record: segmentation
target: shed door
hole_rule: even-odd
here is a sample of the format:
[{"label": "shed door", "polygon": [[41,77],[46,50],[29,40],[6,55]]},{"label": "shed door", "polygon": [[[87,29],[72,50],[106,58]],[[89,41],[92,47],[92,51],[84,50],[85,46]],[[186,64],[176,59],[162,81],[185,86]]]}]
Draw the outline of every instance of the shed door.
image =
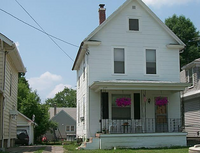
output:
[{"label": "shed door", "polygon": [[167,114],[167,105],[162,105],[164,106],[156,106],[156,118],[155,122],[156,132],[167,132],[168,130]]}]

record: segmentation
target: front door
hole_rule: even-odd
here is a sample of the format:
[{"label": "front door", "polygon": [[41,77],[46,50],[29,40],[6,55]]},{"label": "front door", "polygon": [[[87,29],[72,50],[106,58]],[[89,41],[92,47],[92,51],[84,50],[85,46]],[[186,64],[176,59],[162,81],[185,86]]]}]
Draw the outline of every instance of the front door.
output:
[{"label": "front door", "polygon": [[166,132],[168,131],[168,127],[167,114],[167,105],[164,105],[160,106],[156,105],[156,112],[155,116],[156,114],[155,124],[156,132]]}]

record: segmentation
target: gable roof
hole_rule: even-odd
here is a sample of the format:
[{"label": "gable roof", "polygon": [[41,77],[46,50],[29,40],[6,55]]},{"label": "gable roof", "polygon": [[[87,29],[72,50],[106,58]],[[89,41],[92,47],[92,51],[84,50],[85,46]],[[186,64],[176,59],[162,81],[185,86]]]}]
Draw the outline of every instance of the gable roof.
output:
[{"label": "gable roof", "polygon": [[[60,113],[62,111],[64,111],[66,113],[75,120],[76,120],[76,108],[71,108],[61,107],[57,107],[56,110],[57,114],[56,115]],[[51,120],[54,116],[54,107],[50,107],[49,110],[50,118]]]},{"label": "gable roof", "polygon": [[182,48],[186,46],[170,29],[154,14],[144,2],[141,1],[143,0],[128,0],[123,4],[113,13],[101,24],[85,38],[81,44],[75,60],[74,64],[72,68],[72,70],[75,70],[75,67],[79,57],[80,57],[80,53],[82,49],[82,47],[84,44],[84,42],[91,41],[90,39],[97,33],[105,26],[116,16],[121,12],[123,8],[124,8],[128,5],[133,1],[137,1],[142,7],[145,10],[149,13],[151,17],[153,17],[158,24],[175,40],[179,43],[179,45],[183,46]]},{"label": "gable roof", "polygon": [[20,115],[28,121],[32,123],[33,124],[35,124],[38,125],[26,116],[18,111],[17,111],[19,115]]},{"label": "gable roof", "polygon": [[25,73],[26,72],[26,68],[25,68],[20,55],[18,50],[14,42],[1,33],[0,34],[0,41],[1,39],[4,43],[6,51],[8,51],[8,54],[11,58],[14,64],[17,69],[18,73],[19,72]]}]

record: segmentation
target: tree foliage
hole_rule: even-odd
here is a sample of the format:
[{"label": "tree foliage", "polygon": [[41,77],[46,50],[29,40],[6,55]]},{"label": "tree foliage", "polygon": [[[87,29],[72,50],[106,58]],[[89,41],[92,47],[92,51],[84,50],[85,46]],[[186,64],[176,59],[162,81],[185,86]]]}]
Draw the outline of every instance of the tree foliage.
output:
[{"label": "tree foliage", "polygon": [[63,91],[57,93],[54,98],[51,98],[47,99],[45,103],[51,107],[52,107],[56,104],[57,107],[76,107],[76,90],[69,88],[65,87]]},{"label": "tree foliage", "polygon": [[32,91],[29,86],[28,82],[24,76],[24,75],[19,74],[18,93],[18,110],[23,114],[29,118],[32,119],[33,115],[35,115],[35,123],[37,123],[37,126],[35,126],[34,133],[34,135],[35,139],[39,138],[39,137],[47,132],[47,131],[56,126],[56,123],[53,122],[48,119],[50,119],[49,116],[48,109],[49,109],[48,105],[42,104],[40,102],[40,98],[37,93],[36,91]]},{"label": "tree foliage", "polygon": [[173,16],[168,18],[165,20],[165,24],[183,41],[186,45],[186,48],[185,48],[183,53],[181,54],[180,55],[181,67],[191,62],[195,59],[200,57],[200,47],[198,47],[199,39],[198,40],[199,34],[199,30],[198,32],[194,25],[190,20],[190,19],[182,15],[178,17],[177,15],[173,15]]}]

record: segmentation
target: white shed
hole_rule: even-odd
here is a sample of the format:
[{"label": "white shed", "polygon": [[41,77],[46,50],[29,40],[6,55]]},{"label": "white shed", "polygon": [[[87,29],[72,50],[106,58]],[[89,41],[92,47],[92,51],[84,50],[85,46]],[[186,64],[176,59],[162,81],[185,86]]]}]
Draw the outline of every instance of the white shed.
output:
[{"label": "white shed", "polygon": [[27,130],[27,132],[29,136],[29,145],[32,144],[34,144],[34,126],[37,124],[23,114],[18,111],[17,122],[17,129],[23,129]]}]

